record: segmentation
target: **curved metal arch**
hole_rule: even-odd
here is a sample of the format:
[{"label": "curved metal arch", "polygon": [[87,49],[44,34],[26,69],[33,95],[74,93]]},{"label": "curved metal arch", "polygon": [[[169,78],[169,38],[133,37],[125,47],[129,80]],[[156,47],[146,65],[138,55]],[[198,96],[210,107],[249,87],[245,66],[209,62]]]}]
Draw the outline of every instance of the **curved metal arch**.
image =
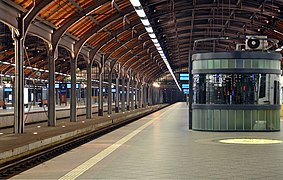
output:
[{"label": "curved metal arch", "polygon": [[[219,29],[226,28],[224,29],[234,30],[238,32],[242,32],[243,30],[241,29],[243,29],[242,25],[237,26],[236,24],[230,24],[229,27],[226,27],[226,25],[216,24],[215,25],[214,23],[212,31],[213,30]],[[195,29],[207,29],[208,25],[206,24],[197,24],[199,25],[195,25],[194,24],[193,29],[197,30]],[[178,33],[183,34],[180,32],[184,31],[191,30],[192,26],[184,26],[186,27],[179,28],[177,28],[181,31]],[[249,31],[247,32],[251,33],[258,33],[258,31],[254,29],[255,30],[250,30],[250,29],[245,32]],[[173,31],[172,32],[173,34]]]},{"label": "curved metal arch", "polygon": [[[133,40],[137,40],[134,38],[130,38],[125,40],[121,43],[121,46],[125,45],[126,47],[127,45],[127,44],[133,41]],[[116,52],[116,50],[117,50],[122,47],[116,47],[115,48],[112,53],[109,53],[105,56],[106,62],[110,56],[111,57],[112,54]],[[136,33],[135,36],[139,36],[146,35],[147,33],[144,28],[143,30]],[[115,58],[116,60],[116,57]]]},{"label": "curved metal arch", "polygon": [[[143,65],[144,66],[144,63],[149,63],[147,62],[151,63],[151,65],[158,65],[160,67],[162,66],[158,63],[163,60],[160,58],[156,60],[155,59],[155,63],[152,58],[145,56],[144,57],[146,58],[144,62],[143,63],[139,63],[139,65],[135,67],[128,67],[130,68],[134,70],[135,70],[139,71],[140,67],[141,69]],[[149,68],[148,65],[148,64],[144,67],[146,67]],[[158,53],[155,57],[159,56],[159,55]],[[160,61],[157,61],[158,60]]]},{"label": "curved metal arch", "polygon": [[[191,11],[194,9],[194,11],[207,10],[214,8],[218,8],[216,7],[218,6],[212,3],[207,3],[205,4],[198,4],[194,6],[192,4],[190,7],[186,6],[180,7],[182,8],[175,9],[175,11],[182,11],[186,12]],[[245,5],[240,8],[233,4],[223,4],[223,9],[237,10],[240,10],[246,12],[256,12],[261,13],[258,7],[253,7]],[[155,14],[150,16],[150,17],[152,20],[162,16],[168,16],[169,13],[170,15],[170,9],[166,9],[164,10],[159,12]],[[282,14],[279,13],[274,11],[273,12],[267,11],[263,11],[262,15],[269,16],[282,17]],[[222,9],[222,4],[221,7]]]},{"label": "curved metal arch", "polygon": [[[139,53],[136,54],[132,53],[127,59],[125,62],[121,62],[122,67],[123,67],[127,66],[125,65],[132,61],[132,58],[136,56],[138,56],[144,52],[145,51],[147,51],[147,49],[142,48],[144,47],[140,48],[141,44],[143,47],[143,43],[142,43],[138,43],[135,47],[131,48]],[[126,51],[122,56],[120,56],[118,60],[124,58],[125,55],[126,57],[127,53]],[[144,43],[149,42],[151,42],[151,40],[149,39],[144,42]],[[153,46],[149,46],[148,48],[155,47]]]},{"label": "curved metal arch", "polygon": [[[157,69],[152,71],[148,74],[147,78],[148,76],[148,79],[153,81],[157,79],[160,75],[164,73],[164,72],[157,71],[159,70]],[[159,72],[161,73],[156,73]]]},{"label": "curved metal arch", "polygon": [[[156,65],[155,63],[151,61],[152,62],[149,62],[147,66],[139,66],[138,68],[132,69],[138,72],[142,72],[141,73],[146,71],[147,70],[152,69],[153,66],[154,67],[158,67],[160,71],[161,69],[161,67]],[[150,66],[151,68],[147,67]]]},{"label": "curved metal arch", "polygon": [[30,26],[32,22],[37,16],[40,12],[42,10],[54,1],[52,0],[45,0],[36,4],[35,5],[31,10],[27,11],[27,12],[24,16],[23,32],[22,32],[24,37],[26,37],[26,35]]},{"label": "curved metal arch", "polygon": [[[150,54],[146,53],[144,53],[145,49],[144,51],[139,51],[143,53],[142,57],[137,60],[137,61],[133,63],[129,66],[126,68],[130,69],[134,69],[133,70],[140,66],[144,65],[142,64],[141,64],[135,68],[132,67],[136,64],[139,64],[140,61],[145,61],[146,62],[152,60],[150,57],[148,59],[147,56],[152,56]],[[152,52],[157,54],[154,56],[158,56],[159,55],[157,51],[153,51]],[[128,59],[127,63],[130,62]],[[157,62],[156,60],[156,64],[159,64]],[[158,60],[160,60],[159,58]]]},{"label": "curved metal arch", "polygon": [[[146,62],[150,60],[154,60],[155,61],[155,65],[159,65],[157,61],[161,59],[159,58],[160,59],[155,58],[159,56],[160,57],[159,53],[157,53],[151,58],[146,59]],[[129,69],[134,69],[129,67],[131,66],[126,67],[127,71]],[[141,63],[140,65],[135,68],[138,68],[143,65]]]},{"label": "curved metal arch", "polygon": [[[96,54],[105,44],[113,39],[113,37],[109,37],[105,39],[101,42],[100,41],[100,45],[95,47],[95,48],[91,50],[89,54],[91,62],[92,61],[93,61]],[[115,32],[118,34],[120,34],[124,32],[124,31],[129,29],[130,28],[135,27],[135,26],[140,24],[140,20],[135,20],[137,21],[132,21],[131,24],[128,24],[122,28]]]},{"label": "curved metal arch", "polygon": [[[230,16],[214,15],[214,19],[218,19],[220,20],[224,19],[225,21],[236,22],[246,23],[247,24],[252,23],[250,19],[238,16],[234,17],[236,18],[230,19]],[[264,26],[272,29],[273,28],[275,27],[268,24],[269,23],[265,23],[258,21],[253,21],[253,25],[262,26]],[[206,20],[212,17],[210,16],[212,15],[199,15],[194,17],[194,20]],[[190,20],[192,19],[188,20],[188,17],[181,17],[183,18],[179,18],[178,17],[178,23],[183,23],[188,22],[192,21]],[[186,19],[185,21],[182,19]],[[181,22],[179,22],[179,21],[183,21]]]},{"label": "curved metal arch", "polygon": [[156,72],[163,72],[159,70],[161,69],[159,67],[155,67],[149,70],[144,70],[141,74],[142,77],[143,75],[145,79],[151,79],[151,74],[155,73]]},{"label": "curved metal arch", "polygon": [[110,24],[112,23],[110,22],[117,20],[119,18],[124,18],[122,17],[134,11],[133,7],[129,7],[125,9],[122,12],[118,12],[118,13],[114,15],[102,22],[96,27],[92,29],[92,30],[88,32],[79,40],[75,43],[74,47],[75,53],[78,53],[81,49],[84,44],[93,36],[100,30],[104,28],[106,26]]},{"label": "curved metal arch", "polygon": [[[126,52],[122,52],[118,58],[112,58],[112,61],[110,61],[111,67],[114,67],[116,63],[117,62],[118,62],[120,58],[122,58],[125,54],[126,56],[126,54],[129,50],[128,48]],[[142,44],[140,42],[139,40],[136,44],[136,46],[132,46],[130,50],[132,50]],[[106,59],[107,61],[110,55],[111,54],[115,52],[114,50],[113,52],[108,54],[107,57],[108,58]],[[121,47],[117,47],[116,50],[119,48]],[[144,43],[143,41],[142,45]],[[126,69],[129,70],[129,68]],[[132,40],[128,41],[129,42]],[[131,57],[133,57],[132,55]]]},{"label": "curved metal arch", "polygon": [[91,13],[93,11],[100,6],[104,4],[109,3],[109,1],[107,0],[98,0],[100,1],[95,1],[94,4],[91,5],[82,11],[79,12],[76,16],[72,18],[62,26],[56,30],[54,32],[52,36],[52,44],[53,48],[56,48],[61,38],[71,26],[79,21],[87,15]]},{"label": "curved metal arch", "polygon": [[[133,54],[131,55],[130,55],[128,59],[124,62],[121,62],[121,66],[124,67],[125,67],[125,64],[132,58],[137,55],[140,55],[138,54]],[[151,40],[149,39],[144,42],[142,43],[140,42],[137,43],[135,47],[134,45],[130,50],[134,50],[134,49],[139,47],[139,46],[143,45],[143,43],[145,43]],[[118,59],[117,57],[117,61],[118,61],[123,58],[127,55],[128,51],[127,51],[123,53],[121,53],[121,57],[120,55]],[[142,52],[138,50],[139,52],[138,53]]]},{"label": "curved metal arch", "polygon": [[[141,58],[140,58],[136,61],[132,63],[127,67],[131,69],[136,69],[138,67],[142,65],[146,62],[150,60],[151,60],[150,56],[151,55],[144,51],[148,51],[146,50],[141,50],[143,51],[139,51],[141,56]],[[127,61],[124,65],[125,66],[127,66],[125,65],[129,63],[132,61],[128,60]],[[136,67],[133,67],[137,64],[141,64]],[[157,53],[157,51],[152,51],[152,53]],[[142,64],[141,62],[142,60]]]}]

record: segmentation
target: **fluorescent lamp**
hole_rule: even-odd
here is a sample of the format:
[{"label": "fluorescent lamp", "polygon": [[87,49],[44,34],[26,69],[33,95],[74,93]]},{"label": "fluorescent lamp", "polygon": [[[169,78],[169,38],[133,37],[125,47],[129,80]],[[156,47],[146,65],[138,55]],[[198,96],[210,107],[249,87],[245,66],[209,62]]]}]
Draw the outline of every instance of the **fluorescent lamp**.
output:
[{"label": "fluorescent lamp", "polygon": [[150,24],[148,20],[149,19],[141,19],[141,23],[142,22],[144,26],[150,26]]},{"label": "fluorescent lamp", "polygon": [[149,33],[153,33],[153,31],[152,27],[145,27],[146,31]]},{"label": "fluorescent lamp", "polygon": [[[166,58],[158,41],[155,34],[154,33],[149,21],[147,18],[145,13],[141,5],[139,0],[130,0],[131,3],[135,9],[136,12],[140,18],[142,23],[145,27],[145,28],[149,35],[152,41],[157,49],[165,64],[167,68],[174,80],[176,84],[180,91],[182,91],[171,68],[169,63]],[[158,21],[159,23],[159,20]]]},{"label": "fluorescent lamp", "polygon": [[147,16],[146,15],[143,9],[136,9],[136,11],[139,17],[143,18]]},{"label": "fluorescent lamp", "polygon": [[141,5],[139,0],[130,0],[131,4],[135,7],[137,7],[141,6]]},{"label": "fluorescent lamp", "polygon": [[154,43],[155,47],[161,47],[159,43]]},{"label": "fluorescent lamp", "polygon": [[156,35],[153,33],[149,33],[150,38],[154,39],[155,37],[156,39]]},{"label": "fluorescent lamp", "polygon": [[153,43],[158,43],[158,40],[156,39],[152,39]]}]

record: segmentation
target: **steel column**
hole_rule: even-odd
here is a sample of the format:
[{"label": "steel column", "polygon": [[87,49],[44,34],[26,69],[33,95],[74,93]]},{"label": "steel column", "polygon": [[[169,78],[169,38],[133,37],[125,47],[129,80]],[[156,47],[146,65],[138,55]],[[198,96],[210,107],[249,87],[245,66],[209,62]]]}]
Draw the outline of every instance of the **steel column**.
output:
[{"label": "steel column", "polygon": [[56,49],[51,49],[50,47],[49,54],[49,61],[48,65],[49,69],[48,80],[48,126],[56,126],[56,112],[55,90],[55,60],[54,56],[55,52]]},{"label": "steel column", "polygon": [[75,58],[72,58],[71,61],[71,96],[70,113],[70,121],[72,122],[76,122],[77,120],[76,103],[77,103],[76,99],[77,101],[76,88],[76,76],[77,62]]},{"label": "steel column", "polygon": [[144,102],[146,108],[148,105],[148,85],[146,85],[145,88],[144,92],[145,94],[145,104]]},{"label": "steel column", "polygon": [[99,92],[98,107],[98,116],[103,116],[103,76],[105,65],[104,56],[105,58],[104,54],[101,54],[100,66],[101,64],[99,71]]},{"label": "steel column", "polygon": [[127,81],[127,92],[126,96],[127,106],[127,111],[131,110],[130,109],[130,78],[128,78]]},{"label": "steel column", "polygon": [[119,111],[119,75],[116,79],[116,91],[115,106],[115,112],[118,113]]},{"label": "steel column", "polygon": [[23,54],[23,47],[24,43],[23,34],[23,19],[19,16],[18,23],[20,32],[17,36],[14,29],[12,32],[12,36],[14,40],[15,48],[15,76],[14,91],[15,89],[14,96],[14,124],[14,133],[18,134],[23,133],[24,133],[24,78],[23,61],[24,63]]},{"label": "steel column", "polygon": [[92,117],[92,83],[91,79],[92,71],[91,73],[92,69],[92,64],[90,61],[87,65],[87,98],[86,113],[86,117],[87,119],[91,119]]},{"label": "steel column", "polygon": [[122,88],[121,103],[121,108],[122,112],[125,112],[125,77],[122,77]]},{"label": "steel column", "polygon": [[108,76],[108,114],[112,114],[112,90],[111,92],[112,86],[112,73],[110,72]]},{"label": "steel column", "polygon": [[98,107],[98,114],[99,116],[103,116],[103,73],[100,73],[99,76],[99,92]]},{"label": "steel column", "polygon": [[152,105],[151,94],[151,86],[149,85],[147,90],[148,92],[148,104],[149,106]]},{"label": "steel column", "polygon": [[134,110],[134,79],[132,79],[131,82],[131,110]]},{"label": "steel column", "polygon": [[138,96],[139,98],[138,91],[138,83],[139,82],[135,81],[135,109],[139,108],[138,107],[138,103],[137,105],[138,101]]},{"label": "steel column", "polygon": [[139,105],[140,108],[143,108],[143,85],[141,82],[140,87],[140,92]]},{"label": "steel column", "polygon": [[103,72],[102,68],[103,68],[102,66],[99,74],[99,91],[98,106],[98,116],[103,116],[103,74],[102,70]]}]

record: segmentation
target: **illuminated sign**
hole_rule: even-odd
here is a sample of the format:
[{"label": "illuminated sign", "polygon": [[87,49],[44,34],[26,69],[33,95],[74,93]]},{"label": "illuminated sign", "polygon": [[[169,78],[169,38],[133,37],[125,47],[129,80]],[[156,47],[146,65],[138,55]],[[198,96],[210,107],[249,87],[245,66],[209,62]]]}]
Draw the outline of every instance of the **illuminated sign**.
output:
[{"label": "illuminated sign", "polygon": [[182,89],[188,89],[189,88],[189,84],[182,84]]},{"label": "illuminated sign", "polygon": [[189,79],[189,74],[187,73],[180,73],[180,80],[184,80],[188,81]]},{"label": "illuminated sign", "polygon": [[183,89],[183,93],[185,94],[189,94],[189,89]]}]

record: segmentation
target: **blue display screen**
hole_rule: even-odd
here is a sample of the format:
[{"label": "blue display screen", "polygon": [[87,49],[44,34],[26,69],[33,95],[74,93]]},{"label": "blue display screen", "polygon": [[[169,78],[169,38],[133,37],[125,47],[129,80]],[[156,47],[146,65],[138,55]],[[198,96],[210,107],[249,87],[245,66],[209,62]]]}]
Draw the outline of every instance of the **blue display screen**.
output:
[{"label": "blue display screen", "polygon": [[188,89],[189,88],[189,84],[182,84],[182,89],[186,89],[187,88]]},{"label": "blue display screen", "polygon": [[189,89],[183,89],[183,93],[185,94],[189,94]]},{"label": "blue display screen", "polygon": [[[103,92],[106,92],[106,90],[107,89],[103,88]],[[99,92],[99,89],[96,90]]]},{"label": "blue display screen", "polygon": [[189,78],[189,73],[180,73],[180,80],[187,80],[188,82]]},{"label": "blue display screen", "polygon": [[[67,85],[68,90],[69,89],[71,88],[71,84],[69,82]],[[76,88],[78,89],[80,85],[81,84],[76,84]]]},{"label": "blue display screen", "polygon": [[4,88],[4,92],[12,92],[12,88]]},{"label": "blue display screen", "polygon": [[115,93],[116,91],[116,89],[114,88],[110,90],[112,91],[110,92]]}]

